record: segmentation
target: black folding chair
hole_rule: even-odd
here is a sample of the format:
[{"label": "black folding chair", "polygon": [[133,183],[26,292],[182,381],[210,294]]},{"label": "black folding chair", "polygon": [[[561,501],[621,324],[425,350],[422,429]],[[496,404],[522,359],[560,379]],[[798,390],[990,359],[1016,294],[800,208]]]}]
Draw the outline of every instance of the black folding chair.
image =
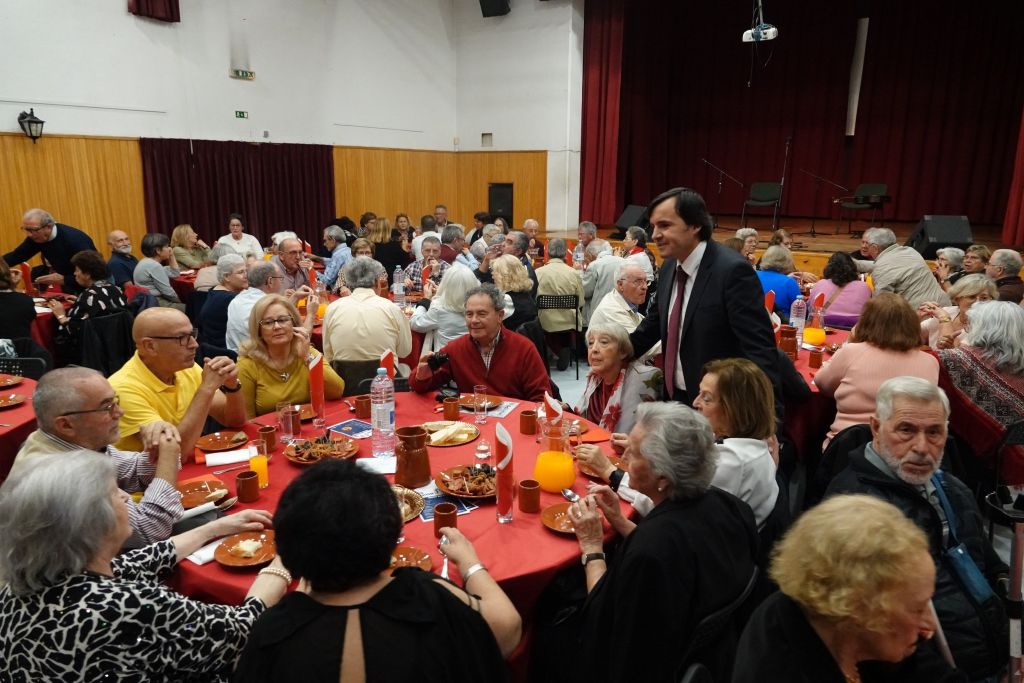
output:
[{"label": "black folding chair", "polygon": [[536,301],[538,310],[574,310],[574,326],[571,331],[571,356],[576,368],[576,378],[579,379],[579,359],[577,351],[579,329],[580,325],[579,312],[579,299],[577,295],[538,295]]}]

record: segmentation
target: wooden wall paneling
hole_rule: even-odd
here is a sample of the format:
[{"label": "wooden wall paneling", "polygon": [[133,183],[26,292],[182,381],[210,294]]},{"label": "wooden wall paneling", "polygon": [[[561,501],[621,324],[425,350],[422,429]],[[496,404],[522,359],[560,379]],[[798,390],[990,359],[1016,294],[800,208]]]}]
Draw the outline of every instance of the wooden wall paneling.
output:
[{"label": "wooden wall paneling", "polygon": [[449,206],[449,214],[466,225],[472,225],[472,217],[475,212],[488,209],[488,187],[490,183],[514,183],[513,221],[511,227],[519,228],[527,218],[536,218],[545,230],[547,186],[547,151],[509,151],[505,152],[460,152],[456,154],[457,172],[457,186],[455,207]]},{"label": "wooden wall paneling", "polygon": [[20,228],[22,215],[28,209],[37,207],[49,211],[57,221],[79,228],[91,236],[101,253],[108,255],[106,236],[112,229],[121,229],[130,234],[136,254],[146,229],[143,201],[141,160],[138,141],[134,139],[46,135],[34,144],[22,134],[0,134],[0,226],[0,250],[9,251],[25,238]]}]

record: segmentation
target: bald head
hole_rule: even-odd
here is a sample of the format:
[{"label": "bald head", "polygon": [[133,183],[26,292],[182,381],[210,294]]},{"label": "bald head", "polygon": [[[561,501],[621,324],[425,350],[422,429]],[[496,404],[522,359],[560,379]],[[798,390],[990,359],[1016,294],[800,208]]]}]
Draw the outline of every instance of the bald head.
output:
[{"label": "bald head", "polygon": [[131,252],[131,245],[130,238],[126,232],[119,230],[113,230],[108,235],[107,241],[112,251],[126,254]]},{"label": "bald head", "polygon": [[143,338],[175,334],[171,331],[186,325],[190,331],[192,326],[187,316],[182,312],[174,308],[154,307],[141,311],[135,319],[132,332],[135,343],[139,345]]}]

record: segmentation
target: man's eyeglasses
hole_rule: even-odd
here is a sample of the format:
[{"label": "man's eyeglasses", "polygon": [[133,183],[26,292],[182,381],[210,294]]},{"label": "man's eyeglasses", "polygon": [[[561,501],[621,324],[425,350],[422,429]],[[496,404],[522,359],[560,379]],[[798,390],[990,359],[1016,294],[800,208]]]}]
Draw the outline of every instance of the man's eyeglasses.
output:
[{"label": "man's eyeglasses", "polygon": [[105,412],[112,416],[119,405],[119,397],[115,394],[113,398],[105,401],[97,408],[85,410],[72,411],[61,414],[57,417],[66,417],[75,415],[95,413],[101,413]]},{"label": "man's eyeglasses", "polygon": [[275,326],[275,325],[284,327],[295,324],[292,318],[287,316],[282,316],[280,317],[260,320],[258,324],[262,327],[267,328]]},{"label": "man's eyeglasses", "polygon": [[163,340],[177,340],[179,346],[184,347],[188,346],[189,340],[196,340],[198,336],[198,329],[194,328],[190,332],[185,334],[172,336],[157,336],[153,335],[148,337],[152,339]]},{"label": "man's eyeglasses", "polygon": [[267,276],[267,280],[282,279],[284,279],[284,276],[277,275]]},{"label": "man's eyeglasses", "polygon": [[26,226],[22,226],[23,231],[30,234],[34,234],[39,232],[49,226],[32,227]]}]

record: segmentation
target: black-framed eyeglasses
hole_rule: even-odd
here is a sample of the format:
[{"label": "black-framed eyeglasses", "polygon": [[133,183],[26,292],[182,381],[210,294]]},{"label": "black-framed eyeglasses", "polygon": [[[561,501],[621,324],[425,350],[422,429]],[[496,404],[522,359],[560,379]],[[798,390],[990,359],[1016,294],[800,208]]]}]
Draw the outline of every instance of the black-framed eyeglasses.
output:
[{"label": "black-framed eyeglasses", "polygon": [[279,316],[281,317],[265,319],[259,321],[259,326],[266,328],[272,327],[276,325],[284,327],[290,325],[294,325],[294,322],[292,318],[288,316]]},{"label": "black-framed eyeglasses", "polygon": [[23,231],[30,234],[34,234],[44,229],[49,226],[32,227],[26,226],[22,226]]},{"label": "black-framed eyeglasses", "polygon": [[93,409],[65,412],[57,417],[66,417],[75,415],[105,412],[112,416],[119,405],[119,397],[115,394],[111,399],[103,401],[99,407]]},{"label": "black-framed eyeglasses", "polygon": [[152,335],[148,338],[160,340],[177,340],[180,347],[187,347],[190,339],[197,340],[199,332],[197,328],[193,328],[190,332],[185,334],[172,336],[158,336]]},{"label": "black-framed eyeglasses", "polygon": [[280,279],[284,279],[284,276],[277,275],[267,276],[267,280]]}]

